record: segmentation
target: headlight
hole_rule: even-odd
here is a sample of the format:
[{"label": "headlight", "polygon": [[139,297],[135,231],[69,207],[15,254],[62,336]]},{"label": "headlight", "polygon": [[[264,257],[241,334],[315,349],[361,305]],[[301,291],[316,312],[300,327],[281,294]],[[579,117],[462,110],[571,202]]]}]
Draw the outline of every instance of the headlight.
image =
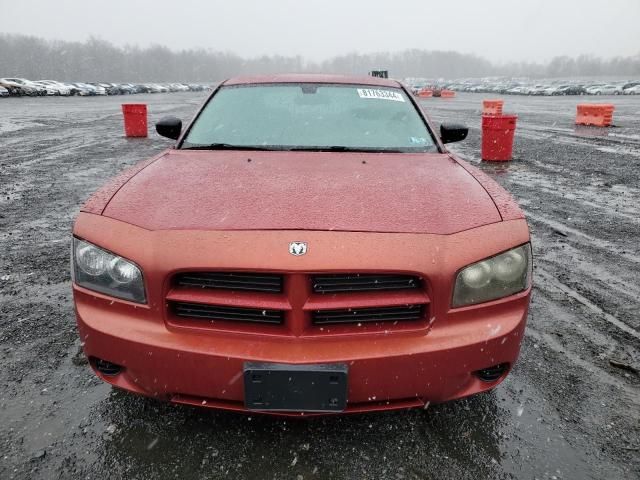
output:
[{"label": "headlight", "polygon": [[115,297],[124,299],[139,303],[146,303],[143,277],[140,268],[132,262],[100,248],[92,244],[74,237],[72,251],[73,279],[79,286]]},{"label": "headlight", "polygon": [[455,284],[452,306],[457,307],[479,303],[502,298],[522,291],[529,287],[531,276],[532,262],[531,245],[528,243],[491,258],[467,266],[458,273]]}]

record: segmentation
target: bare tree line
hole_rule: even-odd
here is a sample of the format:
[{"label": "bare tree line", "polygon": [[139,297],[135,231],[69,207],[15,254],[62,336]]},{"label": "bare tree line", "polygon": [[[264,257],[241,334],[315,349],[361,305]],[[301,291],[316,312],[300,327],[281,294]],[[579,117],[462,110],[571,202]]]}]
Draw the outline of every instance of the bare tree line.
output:
[{"label": "bare tree line", "polygon": [[200,48],[174,51],[164,46],[156,45],[145,48],[134,46],[119,47],[101,39],[91,38],[85,42],[73,42],[43,39],[27,35],[0,34],[0,77],[18,76],[34,79],[50,78],[62,81],[85,81],[136,82],[155,81],[210,82],[242,74],[289,72],[319,72],[353,74],[364,74],[373,69],[387,69],[395,77],[442,77],[447,78],[499,76],[560,77],[583,76],[640,76],[640,55],[605,59],[584,55],[574,58],[559,55],[548,63],[518,62],[495,64],[477,55],[448,51],[436,51],[413,49],[397,52],[362,54],[350,53],[319,62],[309,62],[299,56],[264,56],[246,59],[234,54]]}]

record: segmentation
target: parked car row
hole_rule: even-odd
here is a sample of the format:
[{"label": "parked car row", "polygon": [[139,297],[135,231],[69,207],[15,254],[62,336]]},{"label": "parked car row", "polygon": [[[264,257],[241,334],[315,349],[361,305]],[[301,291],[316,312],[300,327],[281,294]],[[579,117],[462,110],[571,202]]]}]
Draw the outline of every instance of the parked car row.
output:
[{"label": "parked car row", "polygon": [[210,85],[198,84],[168,83],[91,83],[77,82],[71,83],[52,80],[41,80],[35,81],[22,78],[0,78],[0,97],[13,95],[18,96],[69,96],[76,95],[83,96],[106,95],[118,95],[144,93],[160,93],[190,91],[202,91],[210,88]]},{"label": "parked car row", "polygon": [[631,95],[640,94],[640,80],[608,83],[604,82],[572,81],[533,82],[524,80],[498,79],[465,80],[451,81],[442,80],[421,82],[411,78],[408,82],[416,92],[425,87],[435,89],[440,89],[444,88],[455,91],[526,95],[554,96],[559,95]]}]

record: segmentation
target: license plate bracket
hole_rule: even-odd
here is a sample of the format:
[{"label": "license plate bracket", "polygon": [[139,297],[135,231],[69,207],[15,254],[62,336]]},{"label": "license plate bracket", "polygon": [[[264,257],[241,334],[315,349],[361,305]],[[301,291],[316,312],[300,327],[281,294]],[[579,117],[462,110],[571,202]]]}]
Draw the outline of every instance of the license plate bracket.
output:
[{"label": "license plate bracket", "polygon": [[250,410],[271,411],[326,412],[341,412],[346,408],[348,368],[346,364],[318,364],[296,365],[272,363],[245,362],[243,369],[245,393],[245,407]]}]

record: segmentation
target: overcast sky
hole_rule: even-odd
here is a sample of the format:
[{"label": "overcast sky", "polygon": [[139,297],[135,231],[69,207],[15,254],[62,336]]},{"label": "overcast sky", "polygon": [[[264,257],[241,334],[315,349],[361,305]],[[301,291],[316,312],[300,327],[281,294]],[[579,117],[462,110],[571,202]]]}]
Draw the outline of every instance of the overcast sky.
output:
[{"label": "overcast sky", "polygon": [[0,0],[0,32],[29,34],[46,38],[83,41],[92,35],[119,45],[132,44],[143,46],[162,44],[175,49],[203,47],[251,56],[266,54],[301,55],[309,59],[318,60],[345,53],[356,52],[395,51],[411,48],[450,50],[477,54],[497,62],[513,60],[545,61],[557,55],[576,55],[587,53],[605,57],[640,54],[640,0],[461,0],[443,1],[421,0],[200,0],[48,0]]}]

